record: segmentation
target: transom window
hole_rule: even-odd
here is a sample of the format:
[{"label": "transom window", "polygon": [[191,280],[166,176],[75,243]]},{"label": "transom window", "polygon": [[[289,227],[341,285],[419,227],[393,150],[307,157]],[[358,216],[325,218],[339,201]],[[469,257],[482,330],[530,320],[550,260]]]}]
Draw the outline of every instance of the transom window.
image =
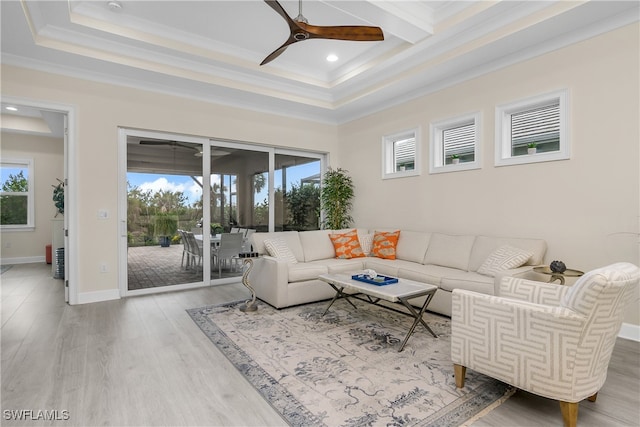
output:
[{"label": "transom window", "polygon": [[419,137],[418,128],[413,130],[405,131],[383,137],[382,145],[383,151],[383,179],[390,178],[419,175]]},{"label": "transom window", "polygon": [[0,164],[0,227],[4,229],[31,229],[35,226],[34,221],[33,198],[33,160],[4,159]]},{"label": "transom window", "polygon": [[569,152],[567,116],[567,91],[564,90],[503,105],[496,108],[496,157],[495,162],[497,166],[504,165],[567,159],[569,158]]},{"label": "transom window", "polygon": [[434,122],[430,126],[431,139],[430,148],[430,173],[436,173],[480,168],[479,136],[480,122],[480,113],[476,113]]}]

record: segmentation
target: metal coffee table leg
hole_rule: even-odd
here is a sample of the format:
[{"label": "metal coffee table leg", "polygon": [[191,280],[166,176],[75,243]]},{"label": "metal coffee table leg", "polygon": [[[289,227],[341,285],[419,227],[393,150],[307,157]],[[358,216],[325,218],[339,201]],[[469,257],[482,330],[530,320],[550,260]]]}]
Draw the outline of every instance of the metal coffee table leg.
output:
[{"label": "metal coffee table leg", "polygon": [[407,299],[399,298],[402,303],[410,312],[414,318],[414,321],[409,331],[405,337],[398,351],[401,352],[404,348],[410,337],[413,333],[418,323],[422,323],[422,324],[436,339],[437,336],[424,320],[422,316],[436,291],[427,295],[425,301],[422,306],[419,312],[416,312],[415,308],[409,303]]}]

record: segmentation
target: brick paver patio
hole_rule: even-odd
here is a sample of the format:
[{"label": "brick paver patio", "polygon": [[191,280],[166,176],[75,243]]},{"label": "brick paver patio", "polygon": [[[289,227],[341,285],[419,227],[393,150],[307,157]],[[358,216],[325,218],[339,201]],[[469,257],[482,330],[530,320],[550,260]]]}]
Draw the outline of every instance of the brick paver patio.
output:
[{"label": "brick paver patio", "polygon": [[[132,290],[190,283],[202,281],[202,267],[186,269],[181,264],[183,249],[182,243],[166,247],[155,246],[133,247],[128,248],[128,289]],[[223,270],[222,277],[240,277],[243,273]],[[211,278],[215,279],[218,275],[218,270],[212,266]]]}]

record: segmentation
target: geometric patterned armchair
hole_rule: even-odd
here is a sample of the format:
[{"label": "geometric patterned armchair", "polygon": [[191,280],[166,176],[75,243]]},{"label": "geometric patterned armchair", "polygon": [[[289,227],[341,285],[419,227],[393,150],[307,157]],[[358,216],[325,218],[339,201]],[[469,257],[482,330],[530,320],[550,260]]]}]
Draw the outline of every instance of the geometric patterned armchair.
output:
[{"label": "geometric patterned armchair", "polygon": [[577,425],[578,403],[586,398],[593,402],[605,381],[609,362],[622,322],[624,309],[640,279],[640,269],[631,263],[617,263],[585,273],[572,287],[509,277],[503,278],[496,297],[457,289],[452,294],[451,351],[457,387],[464,387],[465,372],[467,368],[497,379],[523,390],[551,399],[559,400],[564,425],[573,427]]}]

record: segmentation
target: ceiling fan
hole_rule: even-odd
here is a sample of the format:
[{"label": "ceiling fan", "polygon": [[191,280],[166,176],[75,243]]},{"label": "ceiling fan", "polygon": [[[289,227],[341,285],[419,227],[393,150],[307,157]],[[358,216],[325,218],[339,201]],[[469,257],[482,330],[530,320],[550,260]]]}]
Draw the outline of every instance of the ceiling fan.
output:
[{"label": "ceiling fan", "polygon": [[[174,149],[179,147],[192,150],[196,151],[192,154],[196,157],[202,157],[203,155],[202,146],[178,141],[164,140],[140,140],[139,143],[141,145],[160,145],[173,147]],[[210,152],[212,157],[222,157],[231,154],[231,152],[223,149],[217,148],[212,147]]]},{"label": "ceiling fan", "polygon": [[200,151],[198,147],[193,144],[185,143],[177,141],[163,140],[142,140],[138,142],[141,145],[159,145],[170,146],[175,148],[179,147],[193,150]]},{"label": "ceiling fan", "polygon": [[381,28],[368,26],[316,26],[308,24],[307,20],[302,14],[302,0],[299,0],[299,15],[294,19],[291,18],[277,0],[263,0],[282,17],[283,17],[288,24],[290,29],[290,35],[283,45],[282,45],[270,54],[262,61],[260,65],[266,64],[272,61],[285,51],[288,46],[294,43],[314,38],[325,39],[331,39],[353,41],[380,41],[385,39]]}]

